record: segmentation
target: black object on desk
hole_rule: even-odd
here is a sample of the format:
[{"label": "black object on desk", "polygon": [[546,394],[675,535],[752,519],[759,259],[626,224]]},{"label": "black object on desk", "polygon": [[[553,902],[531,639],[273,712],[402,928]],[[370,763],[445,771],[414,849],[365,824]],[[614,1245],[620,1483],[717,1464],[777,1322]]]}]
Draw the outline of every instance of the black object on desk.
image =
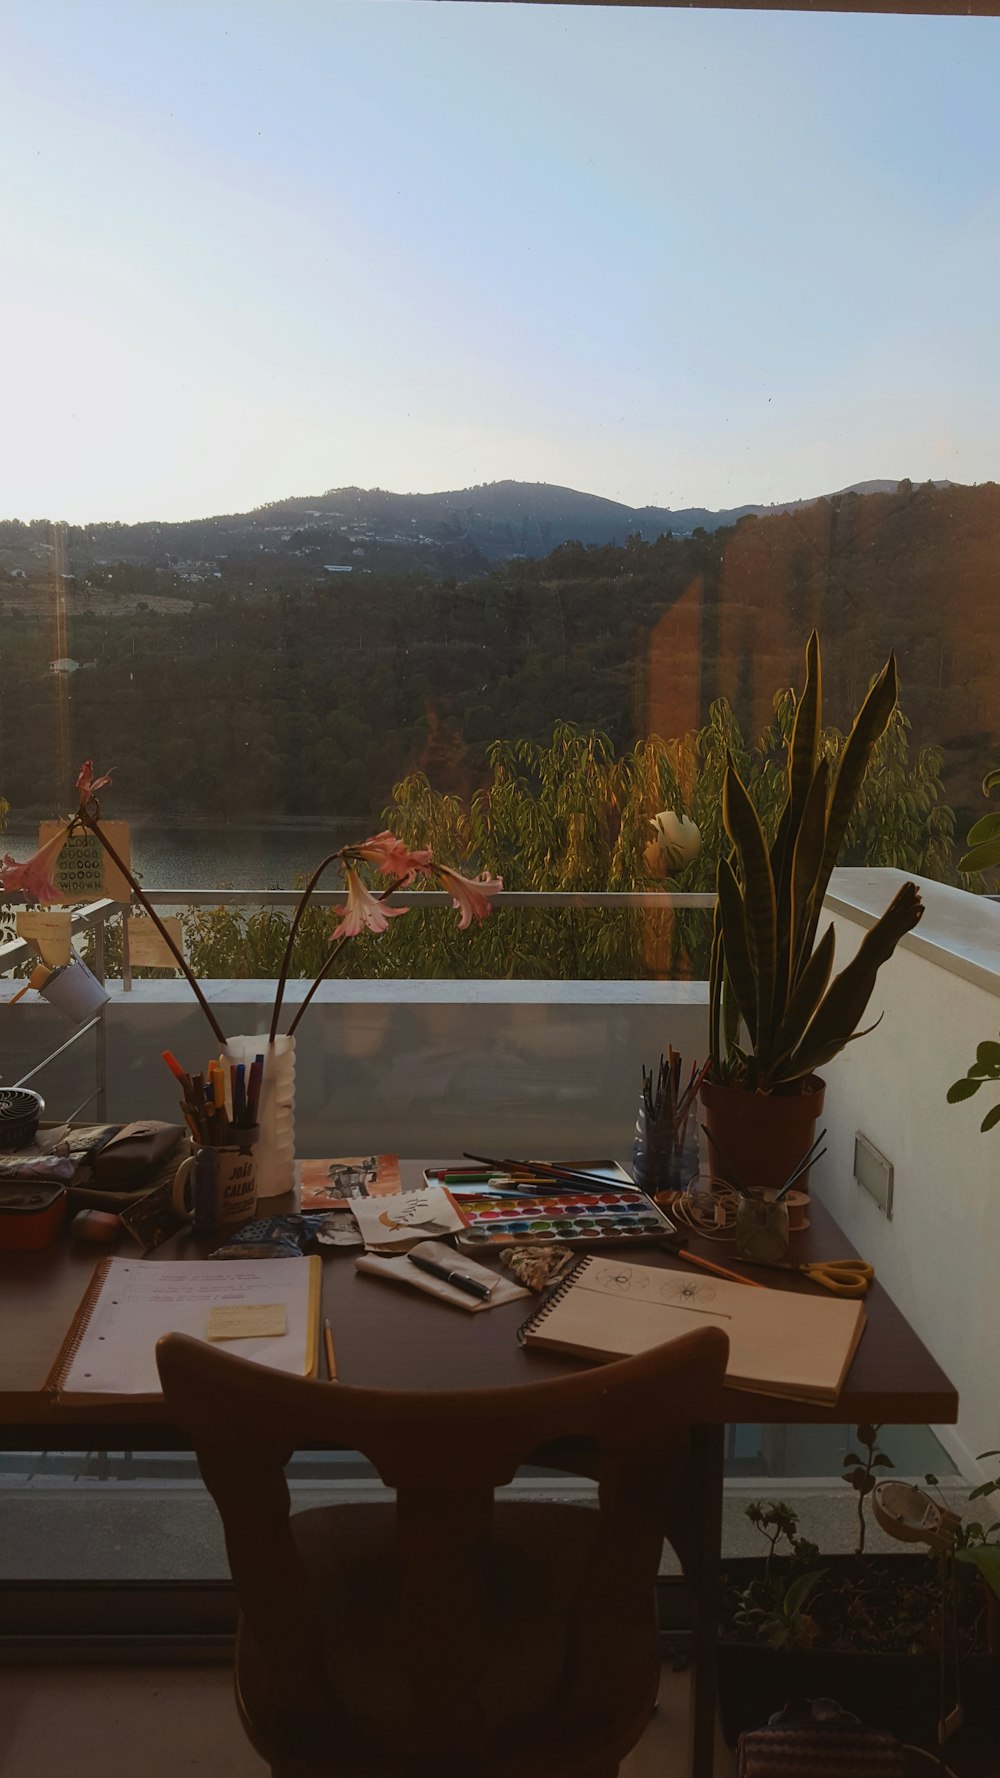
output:
[{"label": "black object on desk", "polygon": [[411,1252],[405,1257],[415,1266],[484,1301],[489,1300],[496,1285],[488,1285],[472,1277],[465,1272]]}]

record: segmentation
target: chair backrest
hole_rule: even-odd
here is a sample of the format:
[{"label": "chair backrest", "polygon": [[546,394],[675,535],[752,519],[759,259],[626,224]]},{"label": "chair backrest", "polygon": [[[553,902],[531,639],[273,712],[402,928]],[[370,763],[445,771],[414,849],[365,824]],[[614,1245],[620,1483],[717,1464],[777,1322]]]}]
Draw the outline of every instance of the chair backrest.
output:
[{"label": "chair backrest", "polygon": [[484,1547],[490,1541],[495,1488],[508,1483],[531,1454],[560,1441],[587,1441],[599,1485],[600,1520],[583,1571],[574,1577],[574,1600],[566,1641],[568,1671],[559,1680],[564,1705],[568,1686],[583,1704],[615,1684],[615,1670],[634,1658],[615,1628],[644,1601],[652,1637],[652,1593],[670,1500],[685,1484],[690,1427],[722,1386],[729,1340],[718,1328],[703,1328],[633,1358],[518,1387],[451,1392],[395,1392],[286,1376],[178,1334],[159,1340],[156,1357],[169,1414],[192,1438],[205,1481],[219,1509],[240,1606],[267,1667],[274,1708],[297,1715],[328,1691],[319,1629],[291,1529],[284,1466],[294,1449],[309,1445],[360,1451],[396,1493],[396,1557],[399,1574],[391,1642],[410,1707],[408,1741],[432,1750],[441,1727],[442,1699],[428,1696],[428,1650],[461,1650],[461,1681],[447,1696],[448,1770],[463,1745],[471,1756],[483,1729],[477,1698],[478,1662],[488,1644],[489,1601],[477,1580]]}]

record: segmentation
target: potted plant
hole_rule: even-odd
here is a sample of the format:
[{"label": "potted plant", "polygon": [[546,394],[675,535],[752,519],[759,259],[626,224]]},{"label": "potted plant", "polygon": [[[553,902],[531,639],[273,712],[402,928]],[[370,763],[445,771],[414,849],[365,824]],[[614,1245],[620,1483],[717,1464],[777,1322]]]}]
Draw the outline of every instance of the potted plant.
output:
[{"label": "potted plant", "polygon": [[[726,1562],[719,1666],[720,1712],[725,1738],[732,1744],[744,1729],[757,1726],[795,1697],[830,1696],[870,1726],[885,1728],[907,1740],[931,1741],[936,1734],[941,1694],[942,1571],[940,1558],[929,1553],[873,1554],[865,1553],[866,1504],[880,1473],[893,1466],[877,1445],[879,1427],[859,1426],[856,1435],[859,1449],[845,1457],[844,1478],[857,1493],[859,1534],[854,1555],[826,1555],[800,1535],[797,1514],[783,1502],[750,1502],[745,1514],[769,1546],[763,1556]],[[971,1520],[958,1530],[953,1569],[946,1572],[943,1583],[954,1591],[965,1726],[971,1739],[990,1738],[996,1727],[995,1699],[1000,1670],[993,1637],[995,1595],[1000,1593],[1000,1520],[989,1526]],[[945,1689],[947,1710],[956,1690],[950,1647]],[[1000,1477],[971,1491],[970,1502],[1000,1490]]]},{"label": "potted plant", "polygon": [[874,682],[834,766],[821,749],[822,694],[819,638],[814,630],[806,648],[806,684],[797,704],[788,751],[786,796],[771,843],[731,758],[723,785],[723,822],[732,850],[719,860],[710,980],[710,1069],[701,1090],[713,1172],[725,1179],[734,1154],[744,1182],[762,1190],[781,1186],[808,1149],[823,1102],[824,1085],[816,1072],[856,1036],[879,970],[903,935],[917,925],[923,910],[917,886],[907,882],[864,938],[853,960],[831,981],[835,942],[832,923],[816,942],[824,899],[874,747],[887,727],[897,701],[897,672],[892,655]]}]

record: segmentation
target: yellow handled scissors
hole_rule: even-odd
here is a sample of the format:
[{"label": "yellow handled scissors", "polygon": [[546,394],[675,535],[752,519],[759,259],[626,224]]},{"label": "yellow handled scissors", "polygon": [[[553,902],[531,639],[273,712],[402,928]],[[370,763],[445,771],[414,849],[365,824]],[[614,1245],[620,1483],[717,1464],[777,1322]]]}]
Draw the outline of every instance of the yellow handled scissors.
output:
[{"label": "yellow handled scissors", "polygon": [[868,1262],[858,1259],[847,1259],[808,1262],[799,1264],[778,1262],[761,1262],[742,1260],[738,1262],[755,1268],[802,1274],[836,1295],[852,1298],[863,1297],[874,1279],[874,1267]]}]

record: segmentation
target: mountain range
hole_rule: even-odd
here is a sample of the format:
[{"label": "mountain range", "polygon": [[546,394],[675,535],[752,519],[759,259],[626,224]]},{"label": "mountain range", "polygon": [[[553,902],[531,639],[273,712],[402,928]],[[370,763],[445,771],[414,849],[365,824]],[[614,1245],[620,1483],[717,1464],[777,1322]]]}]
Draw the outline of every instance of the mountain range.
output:
[{"label": "mountain range", "polygon": [[[183,579],[223,578],[226,567],[267,587],[288,570],[296,581],[338,571],[421,572],[436,578],[471,578],[508,559],[543,557],[570,540],[588,546],[620,545],[636,534],[648,543],[670,532],[677,538],[732,525],[745,517],[794,512],[815,504],[813,499],[766,505],[748,504],[729,509],[638,507],[557,485],[506,480],[441,493],[413,494],[349,487],[274,502],[245,513],[179,522],[104,523],[54,527],[48,520],[0,522],[0,569],[25,575],[51,566],[56,553],[61,571],[71,577],[103,564],[119,562],[178,572]],[[855,483],[837,494],[892,493],[908,484],[879,480]]]}]

